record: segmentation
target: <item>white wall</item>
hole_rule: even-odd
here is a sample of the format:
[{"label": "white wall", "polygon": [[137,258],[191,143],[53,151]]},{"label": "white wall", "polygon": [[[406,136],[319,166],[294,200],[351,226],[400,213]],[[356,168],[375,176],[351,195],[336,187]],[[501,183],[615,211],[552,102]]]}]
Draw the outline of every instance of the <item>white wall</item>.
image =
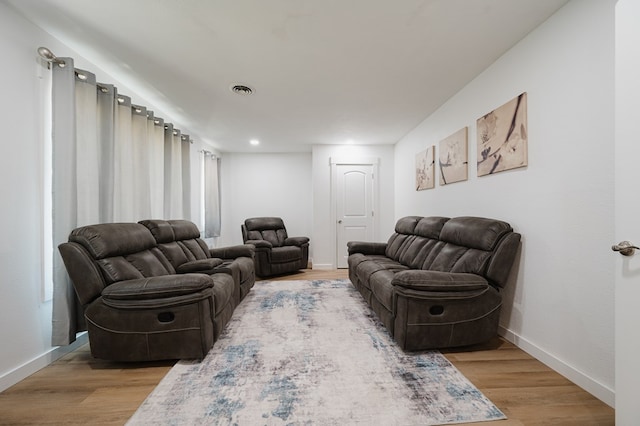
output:
[{"label": "white wall", "polygon": [[311,244],[314,254],[314,264],[323,269],[336,268],[335,225],[331,220],[333,216],[331,210],[331,173],[330,160],[333,156],[337,158],[364,159],[375,158],[379,160],[378,167],[379,207],[377,222],[380,230],[376,236],[377,241],[387,241],[395,226],[393,205],[394,195],[393,189],[394,175],[393,145],[315,145],[312,150],[313,159],[313,240]]},{"label": "white wall", "polygon": [[23,377],[15,373],[18,368],[25,368],[26,375],[45,365],[51,356],[51,301],[43,301],[42,295],[43,271],[43,149],[43,127],[41,122],[43,102],[41,81],[37,75],[44,72],[36,60],[36,50],[39,45],[48,43],[52,49],[60,46],[46,34],[20,18],[4,4],[0,2],[0,53],[6,61],[2,71],[2,96],[0,100],[0,118],[4,135],[0,158],[2,206],[0,220],[5,226],[3,233],[4,242],[0,251],[0,340],[2,347],[0,354],[0,391]]},{"label": "white wall", "polygon": [[[452,216],[473,215],[497,218],[510,222],[523,236],[521,258],[510,287],[506,290],[502,318],[503,333],[511,340],[612,406],[614,384],[613,261],[610,248],[613,240],[613,205],[614,1],[573,0],[534,31],[453,97],[396,145],[395,158],[396,218],[411,214]],[[528,95],[529,167],[478,178],[475,170],[476,148],[476,119],[525,91]],[[470,177],[468,181],[419,192],[414,191],[414,160],[417,153],[465,126],[469,126],[469,149]]]},{"label": "white wall", "polygon": [[[241,225],[245,219],[253,217],[282,217],[289,236],[304,236],[311,237],[312,212],[311,157],[311,153],[262,153],[258,154],[234,153],[224,153],[221,160],[221,191],[222,219],[221,235],[216,245],[223,246],[242,244]],[[310,246],[310,259],[313,254],[313,242]]]},{"label": "white wall", "polygon": [[[101,82],[115,83],[121,93],[131,96],[133,102],[151,107],[158,116],[170,120],[166,114],[125,86],[31,23],[25,20],[4,2],[0,2],[0,53],[5,61],[2,71],[0,107],[0,122],[4,134],[0,159],[2,207],[0,211],[0,222],[4,224],[2,247],[0,251],[0,349],[0,392],[78,345],[57,349],[51,346],[51,301],[43,301],[43,253],[44,191],[43,150],[44,144],[41,109],[43,104],[41,79],[37,77],[47,71],[38,66],[36,49],[45,45],[60,57],[73,56],[76,66],[94,72]],[[199,204],[193,201],[194,220],[200,221]],[[197,181],[191,195],[196,196],[200,189]],[[197,176],[196,161],[192,165],[192,172]],[[177,127],[188,133],[188,129],[175,122]],[[201,144],[194,144],[193,150],[201,149]],[[86,337],[76,343],[86,343]]]}]

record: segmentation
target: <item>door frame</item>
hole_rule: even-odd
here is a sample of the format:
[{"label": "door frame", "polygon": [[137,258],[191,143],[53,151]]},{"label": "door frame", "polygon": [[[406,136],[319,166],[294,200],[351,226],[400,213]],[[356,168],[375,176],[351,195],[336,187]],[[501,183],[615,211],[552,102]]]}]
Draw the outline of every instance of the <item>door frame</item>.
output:
[{"label": "door frame", "polygon": [[330,157],[331,175],[330,209],[332,252],[332,268],[337,268],[338,263],[337,240],[337,166],[342,165],[368,165],[372,166],[373,173],[372,184],[372,201],[373,223],[373,240],[376,241],[379,234],[379,190],[378,169],[379,159],[376,157],[356,157],[354,158]]},{"label": "door frame", "polygon": [[[640,56],[637,52],[637,45],[640,35],[636,22],[640,14],[640,5],[634,0],[618,0],[615,6],[615,122],[614,149],[615,154],[614,173],[614,237],[612,245],[627,239],[636,245],[640,243],[640,228],[638,224],[640,205],[636,197],[637,189],[636,166],[640,149],[637,144],[638,139],[636,122],[640,108],[637,104],[636,98],[640,91],[640,83],[637,78],[637,73],[640,68]],[[640,416],[640,406],[637,402],[636,386],[640,376],[640,367],[637,362],[640,345],[636,329],[640,316],[636,302],[640,296],[640,252],[636,250],[635,254],[629,257],[614,253],[610,254],[615,260],[614,284],[615,288],[614,326],[615,332],[614,362],[615,368],[615,422],[621,425],[636,424]]]}]

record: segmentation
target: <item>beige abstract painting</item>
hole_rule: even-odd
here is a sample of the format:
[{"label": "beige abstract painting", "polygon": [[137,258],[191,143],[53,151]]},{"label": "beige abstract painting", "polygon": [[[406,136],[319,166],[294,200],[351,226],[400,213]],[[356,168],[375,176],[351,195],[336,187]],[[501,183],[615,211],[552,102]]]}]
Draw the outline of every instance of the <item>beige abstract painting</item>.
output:
[{"label": "beige abstract painting", "polygon": [[435,167],[434,156],[435,146],[431,146],[424,151],[416,154],[416,189],[417,191],[434,188],[435,184]]},{"label": "beige abstract painting", "polygon": [[525,92],[477,120],[477,168],[478,176],[482,176],[516,168],[527,166],[528,162],[527,113],[527,93]]},{"label": "beige abstract painting", "polygon": [[465,127],[439,142],[439,168],[440,172],[439,179],[440,185],[444,185],[460,181],[464,181],[468,179],[468,128]]}]

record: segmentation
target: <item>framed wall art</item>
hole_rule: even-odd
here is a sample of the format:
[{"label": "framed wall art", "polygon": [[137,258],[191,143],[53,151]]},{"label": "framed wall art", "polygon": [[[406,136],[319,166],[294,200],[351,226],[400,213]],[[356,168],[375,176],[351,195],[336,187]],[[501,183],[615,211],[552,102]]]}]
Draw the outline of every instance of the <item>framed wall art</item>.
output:
[{"label": "framed wall art", "polygon": [[416,154],[416,189],[417,191],[434,188],[435,184],[435,167],[434,156],[435,146],[431,146],[425,150]]},{"label": "framed wall art", "polygon": [[508,170],[528,166],[527,92],[524,92],[515,98],[485,115],[477,120],[477,168],[478,176],[482,176]]},{"label": "framed wall art", "polygon": [[465,127],[439,142],[439,179],[440,185],[444,185],[460,181],[464,181],[468,179],[468,129],[465,125]]}]

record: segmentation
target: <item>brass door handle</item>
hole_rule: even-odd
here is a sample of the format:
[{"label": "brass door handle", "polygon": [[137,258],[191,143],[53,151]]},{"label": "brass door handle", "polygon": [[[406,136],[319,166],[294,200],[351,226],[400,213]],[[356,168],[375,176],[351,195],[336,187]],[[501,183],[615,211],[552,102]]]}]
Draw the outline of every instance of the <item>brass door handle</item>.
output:
[{"label": "brass door handle", "polygon": [[632,256],[634,253],[636,249],[640,249],[639,247],[633,245],[631,242],[627,241],[623,241],[613,246],[612,247],[612,251],[616,251],[625,256]]}]

